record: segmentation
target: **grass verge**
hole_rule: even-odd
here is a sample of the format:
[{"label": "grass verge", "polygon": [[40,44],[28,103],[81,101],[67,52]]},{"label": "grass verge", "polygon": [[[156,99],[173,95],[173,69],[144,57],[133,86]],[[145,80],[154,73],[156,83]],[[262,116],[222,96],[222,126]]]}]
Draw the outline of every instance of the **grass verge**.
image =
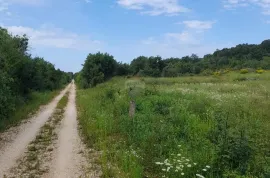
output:
[{"label": "grass verge", "polygon": [[17,107],[13,114],[12,114],[10,118],[4,120],[0,120],[0,132],[2,132],[11,127],[16,125],[22,121],[23,120],[28,118],[30,114],[34,114],[40,107],[40,106],[45,105],[49,102],[56,96],[59,94],[60,90],[55,90],[57,91],[36,92],[31,93],[31,94],[27,102],[22,105]]}]

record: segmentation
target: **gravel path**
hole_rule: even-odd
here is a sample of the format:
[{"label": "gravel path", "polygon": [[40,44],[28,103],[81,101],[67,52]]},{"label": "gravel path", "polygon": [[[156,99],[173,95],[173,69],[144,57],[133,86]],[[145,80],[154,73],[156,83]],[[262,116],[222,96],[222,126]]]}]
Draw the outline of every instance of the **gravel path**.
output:
[{"label": "gravel path", "polygon": [[80,139],[78,131],[77,115],[76,106],[75,99],[76,101],[76,88],[74,82],[71,87],[69,99],[64,116],[64,118],[62,121],[62,125],[60,129],[57,150],[55,154],[54,159],[52,162],[51,172],[48,177],[69,178],[86,177],[87,168],[84,166],[88,166],[87,161],[84,155],[85,149],[83,144]]},{"label": "gravel path", "polygon": [[2,178],[9,170],[11,168],[15,165],[16,165],[16,161],[20,158],[27,149],[27,147],[31,141],[33,141],[35,138],[40,129],[50,117],[54,111],[59,101],[69,89],[71,85],[68,85],[53,101],[46,106],[38,113],[32,118],[21,124],[20,126],[9,129],[6,133],[1,133],[0,138],[0,174],[0,178]]}]

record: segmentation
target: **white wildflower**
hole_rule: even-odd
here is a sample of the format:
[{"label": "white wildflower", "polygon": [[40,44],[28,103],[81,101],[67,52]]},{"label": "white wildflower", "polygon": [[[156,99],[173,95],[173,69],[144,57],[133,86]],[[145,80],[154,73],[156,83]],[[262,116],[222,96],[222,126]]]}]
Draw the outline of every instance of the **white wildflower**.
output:
[{"label": "white wildflower", "polygon": [[211,167],[209,165],[205,165],[207,166],[205,167],[209,169]]},{"label": "white wildflower", "polygon": [[191,160],[187,159],[185,160],[189,162]]},{"label": "white wildflower", "polygon": [[197,163],[192,163],[195,165],[197,165]]},{"label": "white wildflower", "polygon": [[187,167],[191,167],[191,164],[188,164]]},{"label": "white wildflower", "polygon": [[178,145],[178,147],[181,147],[181,145]]},{"label": "white wildflower", "polygon": [[181,156],[181,154],[177,154],[177,156]]},{"label": "white wildflower", "polygon": [[201,178],[205,178],[203,175],[197,174],[196,175],[196,176]]},{"label": "white wildflower", "polygon": [[163,170],[162,168],[162,171],[166,171],[165,167]]},{"label": "white wildflower", "polygon": [[207,171],[207,169],[202,169],[203,171]]},{"label": "white wildflower", "polygon": [[167,172],[169,172],[170,168],[171,167],[167,167]]},{"label": "white wildflower", "polygon": [[181,175],[184,175],[184,173],[181,173]]}]

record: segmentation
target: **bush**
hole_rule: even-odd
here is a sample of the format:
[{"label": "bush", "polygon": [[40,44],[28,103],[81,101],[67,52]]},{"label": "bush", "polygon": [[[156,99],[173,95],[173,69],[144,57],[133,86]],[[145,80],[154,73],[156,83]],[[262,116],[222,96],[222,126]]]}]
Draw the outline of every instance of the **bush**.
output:
[{"label": "bush", "polygon": [[202,72],[201,74],[205,76],[208,76],[213,74],[213,71],[211,69],[207,69],[203,71]]},{"label": "bush", "polygon": [[93,54],[89,54],[83,66],[83,68],[81,72],[81,81],[83,81],[84,82],[80,84],[85,88],[88,88],[93,87],[100,83],[104,82],[104,81],[109,79],[115,75],[117,64],[113,56],[110,55],[106,53],[105,54],[98,52],[100,53]]},{"label": "bush", "polygon": [[243,74],[249,73],[249,70],[247,69],[242,69],[241,68],[240,73]]},{"label": "bush", "polygon": [[220,76],[221,74],[221,72],[219,71],[217,71],[212,74],[215,76]]},{"label": "bush", "polygon": [[256,70],[256,73],[261,74],[265,72],[263,69],[260,69]]}]

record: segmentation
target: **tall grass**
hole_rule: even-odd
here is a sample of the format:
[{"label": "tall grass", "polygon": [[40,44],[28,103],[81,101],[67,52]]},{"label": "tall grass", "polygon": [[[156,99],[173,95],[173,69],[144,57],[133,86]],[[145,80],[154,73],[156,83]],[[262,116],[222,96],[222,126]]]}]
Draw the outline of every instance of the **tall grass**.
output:
[{"label": "tall grass", "polygon": [[60,90],[54,90],[56,91],[37,92],[35,92],[31,93],[27,100],[27,101],[22,102],[22,104],[16,108],[13,114],[8,118],[4,120],[0,120],[0,132],[1,132],[12,126],[16,125],[17,124],[24,119],[27,119],[29,115],[29,114],[33,114],[39,109],[41,105],[45,105],[46,104],[54,97],[58,94]]},{"label": "tall grass", "polygon": [[[247,78],[258,78],[254,80],[248,80],[240,81],[235,79],[240,76],[235,73],[230,73],[223,76],[213,77],[200,77],[164,78],[156,79],[150,78],[132,79],[116,78],[89,90],[78,90],[77,98],[80,122],[85,136],[89,145],[101,150],[102,154],[101,161],[103,167],[104,177],[181,177],[270,177],[270,134],[269,129],[270,109],[270,75],[268,72],[263,74],[247,74]],[[125,84],[135,80],[145,84],[142,92],[137,92],[131,99],[130,91],[136,90],[136,86],[131,89]],[[132,98],[136,103],[136,113],[134,118],[129,118],[129,102]]]}]

